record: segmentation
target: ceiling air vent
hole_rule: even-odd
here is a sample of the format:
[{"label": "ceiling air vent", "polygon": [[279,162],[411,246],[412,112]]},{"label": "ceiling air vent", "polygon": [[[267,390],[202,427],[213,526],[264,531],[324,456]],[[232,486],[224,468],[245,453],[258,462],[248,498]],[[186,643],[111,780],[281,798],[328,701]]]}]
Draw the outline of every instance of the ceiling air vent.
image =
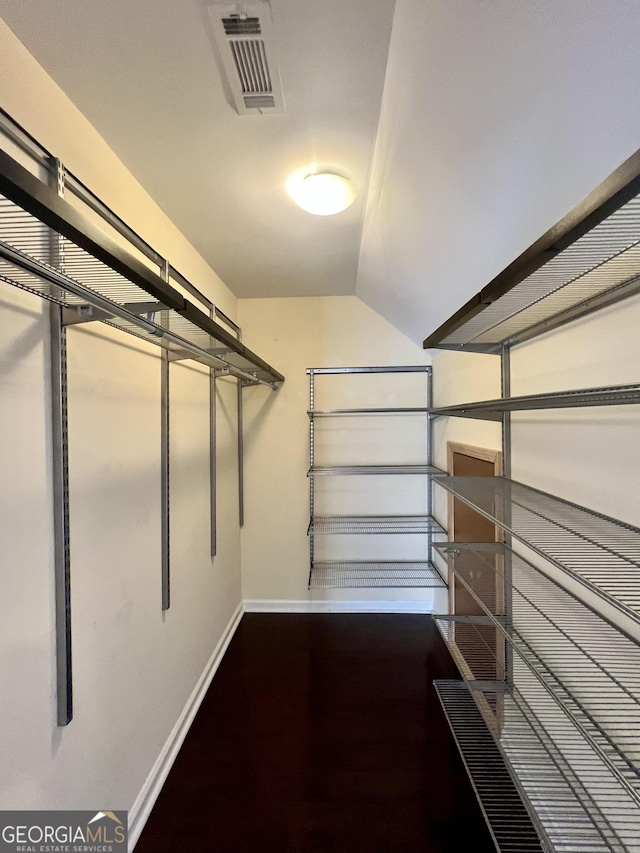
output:
[{"label": "ceiling air vent", "polygon": [[275,43],[270,6],[266,0],[254,0],[254,2],[233,4],[215,2],[209,5],[208,10],[214,34],[236,109],[240,115],[273,114],[284,113],[284,104],[279,71],[275,51]]},{"label": "ceiling air vent", "polygon": [[243,18],[239,15],[234,15],[221,19],[224,27],[226,35],[261,35],[260,19],[256,17],[249,17]]}]

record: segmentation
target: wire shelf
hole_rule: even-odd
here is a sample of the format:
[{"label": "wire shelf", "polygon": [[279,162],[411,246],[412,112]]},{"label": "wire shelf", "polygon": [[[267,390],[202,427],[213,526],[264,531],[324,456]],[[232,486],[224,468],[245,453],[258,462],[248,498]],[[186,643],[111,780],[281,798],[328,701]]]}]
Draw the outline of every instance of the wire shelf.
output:
[{"label": "wire shelf", "polygon": [[636,195],[537,269],[504,292],[489,297],[491,286],[481,293],[474,304],[476,311],[468,310],[466,319],[456,320],[455,329],[443,327],[425,340],[425,346],[440,346],[448,348],[495,351],[504,343],[515,343],[526,339],[566,320],[572,319],[602,305],[611,303],[640,291],[640,197]]},{"label": "wire shelf", "polygon": [[467,680],[471,679],[488,682],[504,682],[505,676],[504,663],[500,663],[500,658],[504,661],[504,656],[498,649],[499,642],[504,644],[499,631],[489,616],[482,615],[452,617],[440,616],[433,617],[462,674]]},{"label": "wire shelf", "polygon": [[446,477],[435,477],[434,481],[500,527],[633,620],[640,623],[640,532],[637,528],[514,481],[499,477]]},{"label": "wire shelf", "polygon": [[490,830],[497,849],[503,853],[526,853],[544,850],[528,812],[508,770],[504,760],[465,684],[459,681],[437,680],[434,685],[457,746]]},{"label": "wire shelf", "polygon": [[624,385],[515,397],[463,404],[432,409],[431,414],[435,416],[445,416],[462,417],[495,421],[502,421],[503,413],[508,412],[550,409],[626,405],[640,403],[640,384]]},{"label": "wire shelf", "polygon": [[640,647],[527,561],[503,546],[503,557],[508,560],[511,580],[508,618],[504,606],[496,608],[490,588],[501,586],[504,569],[494,556],[471,545],[458,545],[436,547],[440,553],[448,551],[448,561],[458,579],[482,607],[519,656],[556,700],[571,716],[596,751],[618,776],[640,809]]},{"label": "wire shelf", "polygon": [[[510,683],[497,690],[468,665],[468,686],[511,770],[512,775],[528,802],[537,827],[549,839],[552,850],[582,853],[589,851],[627,851],[637,853],[640,849],[640,810],[624,781],[600,754],[573,719],[557,702],[526,663],[516,655],[513,661]],[[447,644],[455,652],[473,647],[477,633],[471,617],[438,617],[434,620]]]},{"label": "wire shelf", "polygon": [[413,534],[436,533],[445,534],[444,530],[433,517],[424,515],[406,516],[316,516],[311,519],[308,530],[308,534]]},{"label": "wire shelf", "polygon": [[335,367],[313,368],[307,368],[306,373],[309,375],[343,375],[372,374],[390,374],[419,373],[432,374],[432,365],[387,365],[385,366]]},{"label": "wire shelf", "polygon": [[408,415],[425,415],[429,414],[429,408],[425,407],[406,407],[402,408],[368,408],[342,409],[308,410],[306,414],[311,418],[362,416]]},{"label": "wire shelf", "polygon": [[315,466],[309,469],[307,476],[377,475],[445,475],[443,471],[431,465],[421,464],[406,464],[404,465],[357,465],[335,466]]},{"label": "wire shelf", "polygon": [[312,566],[309,584],[310,588],[387,588],[406,587],[445,588],[446,584],[437,569],[429,561],[418,561],[398,560],[396,561],[335,561],[317,562]]},{"label": "wire shelf", "polygon": [[[3,169],[0,179],[7,192],[15,193],[20,199],[19,205],[6,195],[0,195],[0,280],[70,309],[64,322],[100,321],[175,353],[176,357],[192,359],[235,376],[245,382],[262,382],[274,386],[284,378],[165,282],[148,258],[140,259],[139,253],[114,242],[44,184],[2,152]],[[54,219],[62,230],[72,232],[79,243],[90,245],[95,255],[67,236],[41,221],[40,217]],[[20,205],[31,207],[39,213],[34,215]]]}]

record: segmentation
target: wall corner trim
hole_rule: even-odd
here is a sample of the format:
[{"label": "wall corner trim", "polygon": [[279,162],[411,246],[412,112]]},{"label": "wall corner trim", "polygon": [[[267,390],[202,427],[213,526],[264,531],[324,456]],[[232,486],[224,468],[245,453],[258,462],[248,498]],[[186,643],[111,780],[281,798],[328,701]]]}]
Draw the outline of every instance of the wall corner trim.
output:
[{"label": "wall corner trim", "polygon": [[434,604],[432,598],[425,600],[404,600],[392,601],[378,600],[363,600],[359,601],[339,600],[244,600],[244,612],[305,613],[397,613],[430,614],[434,612]]},{"label": "wall corner trim", "polygon": [[242,601],[236,609],[197,682],[129,813],[129,853],[134,849],[154,805],[198,710],[244,613]]}]

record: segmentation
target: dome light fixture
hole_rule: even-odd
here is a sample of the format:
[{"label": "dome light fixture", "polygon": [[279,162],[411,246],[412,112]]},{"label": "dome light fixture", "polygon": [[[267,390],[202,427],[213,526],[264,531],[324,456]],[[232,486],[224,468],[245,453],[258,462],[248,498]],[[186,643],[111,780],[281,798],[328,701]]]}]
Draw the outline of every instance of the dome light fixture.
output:
[{"label": "dome light fixture", "polygon": [[356,194],[350,181],[344,177],[329,171],[315,171],[303,170],[295,173],[288,179],[286,187],[288,193],[298,206],[310,213],[323,216],[333,215],[343,211],[353,203]]}]

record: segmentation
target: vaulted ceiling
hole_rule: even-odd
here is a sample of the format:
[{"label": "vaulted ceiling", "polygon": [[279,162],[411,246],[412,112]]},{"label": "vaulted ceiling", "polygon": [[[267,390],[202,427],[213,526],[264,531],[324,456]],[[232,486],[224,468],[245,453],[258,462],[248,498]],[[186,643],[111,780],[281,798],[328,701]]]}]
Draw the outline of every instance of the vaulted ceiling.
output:
[{"label": "vaulted ceiling", "polygon": [[[284,115],[240,116],[230,104],[217,62],[207,9],[213,0],[0,0],[0,15],[83,112],[150,193],[238,296],[299,296],[355,293],[410,337],[419,342],[591,190],[640,146],[640,2],[634,0],[273,0],[271,6],[286,107]],[[351,177],[358,194],[353,207],[333,217],[315,217],[297,208],[284,191],[288,174],[313,163],[334,167]]]}]

